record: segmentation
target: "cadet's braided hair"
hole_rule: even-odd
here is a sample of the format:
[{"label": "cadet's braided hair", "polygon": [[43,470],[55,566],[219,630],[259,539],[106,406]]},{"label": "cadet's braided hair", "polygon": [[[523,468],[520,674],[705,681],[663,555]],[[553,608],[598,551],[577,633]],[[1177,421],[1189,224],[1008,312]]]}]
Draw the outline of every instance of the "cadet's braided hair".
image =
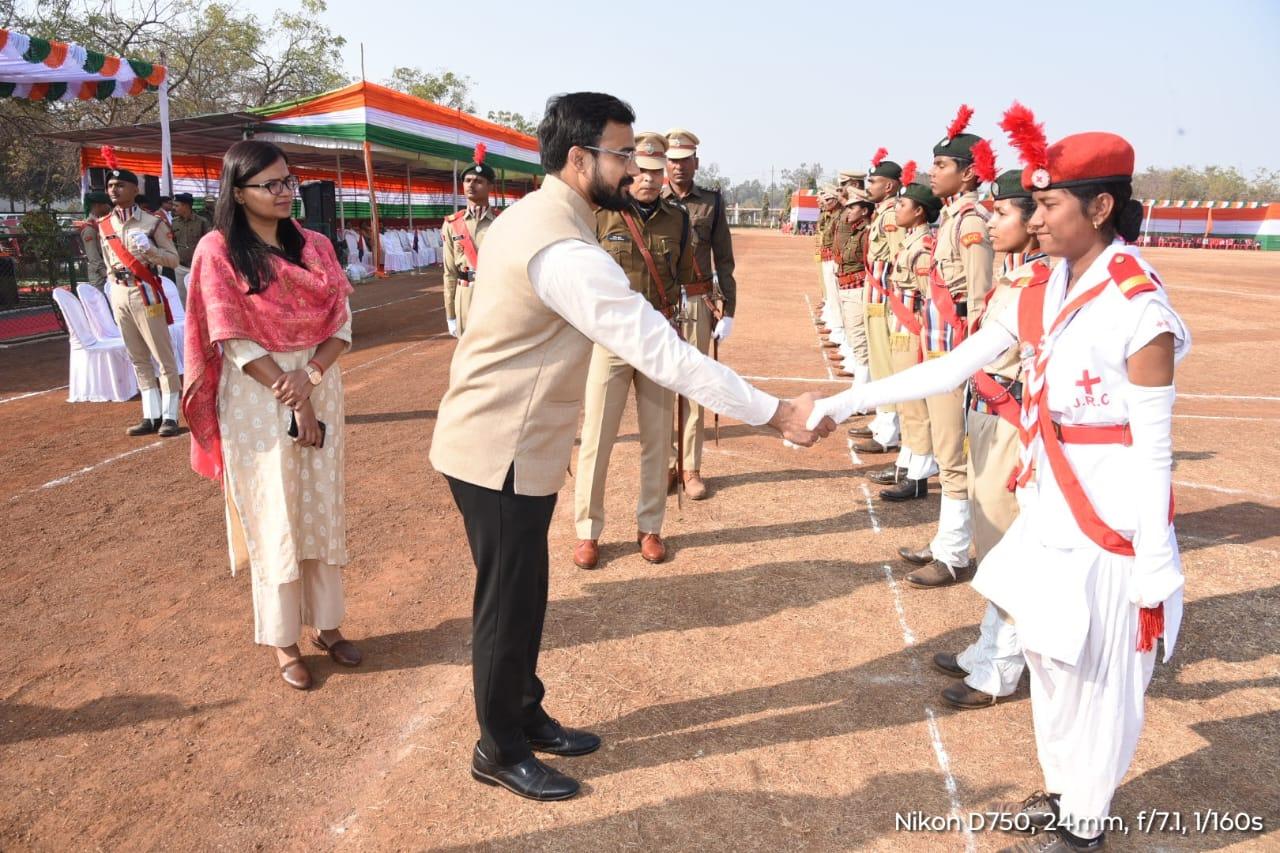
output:
[{"label": "cadet's braided hair", "polygon": [[548,100],[543,118],[538,127],[538,135],[541,164],[547,173],[559,173],[566,164],[569,151],[572,147],[598,146],[607,121],[623,124],[634,124],[635,113],[628,104],[611,95],[592,92],[577,92],[553,96]]}]

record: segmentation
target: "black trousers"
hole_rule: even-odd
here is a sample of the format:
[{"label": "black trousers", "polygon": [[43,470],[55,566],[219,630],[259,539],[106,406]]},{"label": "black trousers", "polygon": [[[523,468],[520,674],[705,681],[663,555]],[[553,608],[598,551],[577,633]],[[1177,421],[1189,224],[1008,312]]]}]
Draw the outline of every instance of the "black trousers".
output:
[{"label": "black trousers", "polygon": [[558,496],[522,496],[514,493],[514,467],[508,474],[501,492],[446,477],[462,517],[477,572],[473,606],[472,662],[474,695],[481,745],[486,755],[502,764],[518,763],[531,755],[524,731],[540,726],[549,719],[541,705],[545,690],[536,673],[548,595],[549,560],[547,535]]}]

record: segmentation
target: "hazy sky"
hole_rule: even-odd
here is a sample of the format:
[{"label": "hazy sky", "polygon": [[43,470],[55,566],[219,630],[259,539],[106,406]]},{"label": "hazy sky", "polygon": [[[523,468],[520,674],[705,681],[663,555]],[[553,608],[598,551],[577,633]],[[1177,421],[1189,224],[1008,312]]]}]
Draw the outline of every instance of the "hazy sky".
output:
[{"label": "hazy sky", "polygon": [[[343,52],[349,73],[360,74],[360,43],[364,42],[366,78],[381,83],[396,64],[450,70],[473,78],[473,99],[481,115],[491,108],[538,114],[551,93],[584,89],[607,91],[628,100],[638,113],[637,131],[682,126],[700,135],[702,164],[714,162],[734,181],[769,177],[769,171],[818,160],[828,170],[863,165],[882,144],[897,161],[925,160],[962,101],[977,110],[971,131],[996,135],[1001,168],[1016,166],[995,125],[1002,110],[1016,97],[1034,109],[1052,139],[1081,130],[1110,130],[1124,135],[1136,146],[1138,167],[1215,164],[1280,169],[1280,0],[1131,2],[1127,0],[1061,0],[1051,3],[917,0],[913,2],[658,2],[428,2],[417,0],[330,0],[325,22],[349,41]],[[293,0],[239,0],[265,17]]]}]

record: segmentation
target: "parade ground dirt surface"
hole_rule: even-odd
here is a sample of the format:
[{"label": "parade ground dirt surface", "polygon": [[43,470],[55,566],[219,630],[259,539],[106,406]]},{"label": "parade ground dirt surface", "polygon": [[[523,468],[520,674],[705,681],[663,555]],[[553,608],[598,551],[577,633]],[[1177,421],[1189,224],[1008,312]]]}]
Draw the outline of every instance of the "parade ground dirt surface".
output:
[{"label": "parade ground dirt surface", "polygon": [[[984,603],[968,586],[926,592],[909,587],[896,549],[929,541],[938,498],[898,506],[879,502],[862,474],[889,459],[853,455],[842,431],[809,452],[789,449],[764,430],[726,421],[703,463],[712,498],[669,508],[664,532],[673,558],[661,566],[642,562],[633,540],[638,450],[632,409],[613,457],[600,570],[573,567],[572,479],[563,490],[551,532],[551,595],[541,665],[549,711],[563,722],[601,732],[606,745],[593,756],[551,761],[585,782],[579,799],[542,806],[472,782],[467,770],[475,735],[469,661],[472,567],[458,513],[426,457],[455,342],[445,334],[438,272],[358,285],[354,294],[356,348],[344,359],[349,431],[347,633],[367,655],[362,668],[346,671],[306,646],[317,687],[299,694],[280,682],[270,651],[253,645],[249,577],[229,575],[220,489],[188,470],[188,439],[126,438],[138,404],[66,404],[66,340],[0,349],[0,638],[0,850],[43,850],[995,850],[1017,839],[993,831],[905,831],[897,821],[979,813],[992,797],[1020,797],[1041,786],[1025,684],[1014,700],[982,711],[951,711],[937,696],[948,681],[928,664],[934,652],[959,650],[974,637]],[[1187,608],[1178,654],[1154,674],[1140,749],[1112,805],[1126,827],[1110,834],[1116,850],[1278,849],[1280,817],[1280,341],[1280,254],[1148,250],[1194,334],[1194,350],[1179,369],[1175,419],[1177,524],[1187,575]],[[835,391],[810,316],[818,291],[811,240],[745,230],[736,234],[741,311],[722,359],[774,394]],[[1223,831],[1222,816],[1261,820],[1263,831]]]}]

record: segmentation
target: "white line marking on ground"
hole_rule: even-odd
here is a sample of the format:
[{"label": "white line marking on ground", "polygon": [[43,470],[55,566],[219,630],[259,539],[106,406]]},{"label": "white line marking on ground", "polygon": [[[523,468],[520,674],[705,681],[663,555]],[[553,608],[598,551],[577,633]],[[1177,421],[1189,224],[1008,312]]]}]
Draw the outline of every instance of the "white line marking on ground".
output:
[{"label": "white line marking on ground", "polygon": [[[938,764],[944,775],[945,785],[950,801],[952,809],[952,815],[958,818],[961,816],[961,805],[958,794],[958,785],[951,770],[949,757],[942,742],[940,731],[932,708],[926,706],[925,710],[931,739]],[[963,821],[965,828],[966,843],[965,848],[967,852],[976,850],[976,844],[971,828],[967,825],[967,821]]]},{"label": "white line marking on ground", "polygon": [[148,445],[130,450],[89,466],[80,469],[65,476],[45,483],[38,487],[39,491],[67,484],[102,467],[131,456],[151,450],[166,443],[166,439],[161,439]]},{"label": "white line marking on ground", "polygon": [[1174,480],[1173,485],[1180,487],[1212,491],[1223,494],[1255,497],[1273,501],[1280,501],[1280,495],[1274,495],[1254,490],[1244,490],[1180,480]]},{"label": "white line marking on ground", "polygon": [[[815,330],[815,334],[818,341],[817,348],[822,359],[829,378],[834,381],[836,378],[823,351],[821,335]],[[809,321],[813,323],[814,313],[812,304],[807,292],[804,296],[808,311],[807,312]]]},{"label": "white line marking on ground", "polygon": [[892,573],[892,568],[887,564],[883,564],[882,568],[893,597],[895,607],[903,635],[904,644],[908,647],[914,647],[916,639],[907,622],[898,584]]},{"label": "white line marking on ground", "polygon": [[1173,414],[1173,418],[1205,420],[1226,421],[1267,422],[1280,422],[1280,418],[1254,417],[1227,416],[1194,415],[1184,414]]},{"label": "white line marking on ground", "polygon": [[401,347],[389,353],[377,357],[344,370],[344,373],[351,373],[387,359],[431,341],[450,336],[448,332],[442,332],[430,336],[426,338]]},{"label": "white line marking on ground", "polygon": [[1280,401],[1280,397],[1271,396],[1230,395],[1189,393],[1177,392],[1177,398],[1200,399],[1228,400],[1237,401],[1262,401],[1273,402]]},{"label": "white line marking on ground", "polygon": [[[429,297],[438,294],[428,293],[423,293],[371,305],[352,310],[353,314],[359,313],[408,301]],[[430,310],[426,313],[433,313],[444,310],[442,305],[438,307]]]},{"label": "white line marking on ground", "polygon": [[68,389],[68,384],[59,386],[41,391],[30,392],[2,399],[0,399],[0,404],[11,402],[58,391]]},{"label": "white line marking on ground", "polygon": [[865,482],[860,484],[872,528],[874,533],[879,534],[883,532],[879,522],[878,515],[874,507],[871,494],[869,488]]},{"label": "white line marking on ground", "polygon": [[852,464],[855,468],[862,464],[860,459],[857,454],[854,443],[852,439],[846,439]]}]

